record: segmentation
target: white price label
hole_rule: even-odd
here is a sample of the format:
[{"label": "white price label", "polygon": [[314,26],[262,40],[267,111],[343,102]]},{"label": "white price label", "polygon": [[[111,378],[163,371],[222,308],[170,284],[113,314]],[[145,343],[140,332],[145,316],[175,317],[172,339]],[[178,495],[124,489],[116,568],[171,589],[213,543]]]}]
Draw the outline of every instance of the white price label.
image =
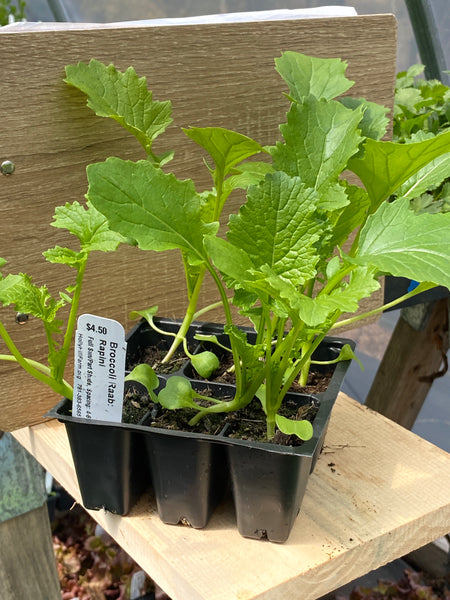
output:
[{"label": "white price label", "polygon": [[126,350],[125,334],[124,329],[120,323],[114,320],[88,314],[83,314],[78,319],[75,337],[75,362],[73,408],[72,414],[81,418],[122,422],[122,417]]}]

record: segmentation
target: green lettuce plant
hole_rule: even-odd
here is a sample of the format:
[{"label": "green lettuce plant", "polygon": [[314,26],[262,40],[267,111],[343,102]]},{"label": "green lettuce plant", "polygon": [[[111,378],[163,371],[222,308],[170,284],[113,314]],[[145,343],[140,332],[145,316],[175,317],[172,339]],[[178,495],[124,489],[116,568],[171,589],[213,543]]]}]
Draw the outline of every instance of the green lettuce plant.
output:
[{"label": "green lettuce plant", "polygon": [[[208,413],[236,411],[258,398],[267,417],[267,438],[273,438],[276,424],[281,430],[307,438],[312,434],[310,426],[283,418],[278,414],[285,395],[296,378],[305,383],[315,349],[328,334],[440,284],[450,288],[450,214],[415,214],[408,199],[419,170],[424,182],[434,174],[425,172],[427,164],[449,151],[450,131],[413,143],[381,141],[387,127],[387,109],[372,102],[344,96],[353,84],[345,77],[346,63],[338,59],[320,59],[286,51],[275,62],[276,69],[287,85],[288,119],[279,127],[283,139],[265,148],[244,135],[219,128],[190,128],[183,131],[211,155],[205,162],[212,176],[213,188],[199,193],[191,180],[180,180],[166,168],[173,153],[155,156],[151,143],[171,122],[168,103],[155,102],[144,81],[130,68],[124,73],[95,61],[66,68],[67,82],[87,93],[89,106],[99,115],[112,117],[133,133],[145,149],[147,158],[133,162],[114,157],[88,167],[88,201],[108,219],[109,227],[145,250],[179,249],[185,269],[189,302],[185,317],[170,352],[185,339],[188,325],[211,307],[197,308],[198,294],[205,273],[209,272],[220,294],[236,379],[236,396],[230,401],[203,399],[184,378],[173,376],[155,399],[168,409],[196,408],[193,424]],[[396,301],[366,313],[357,313],[360,301],[380,288],[379,278],[386,273],[419,281],[417,288]],[[238,187],[247,189],[245,201],[237,214],[230,215],[226,240],[217,236],[218,220],[229,192]],[[232,322],[231,302],[252,322],[257,336],[254,343]],[[264,163],[244,162],[259,151],[267,157]],[[157,307],[138,312],[152,324]],[[348,182],[349,171],[359,178],[361,186]],[[353,356],[346,345],[337,361]]]},{"label": "green lettuce plant", "polygon": [[[74,280],[56,298],[51,295],[46,285],[39,286],[33,283],[31,276],[25,273],[0,275],[0,303],[4,306],[13,305],[18,314],[16,320],[23,323],[31,316],[39,319],[42,323],[48,349],[46,364],[37,361],[25,356],[17,346],[9,332],[6,319],[11,314],[5,311],[5,317],[0,320],[0,336],[3,340],[9,353],[0,354],[0,360],[19,363],[26,372],[58,393],[72,399],[73,395],[73,387],[63,378],[74,333],[83,281],[89,256],[92,251],[114,251],[123,239],[120,235],[109,230],[106,218],[88,203],[86,207],[75,201],[56,208],[52,226],[65,229],[79,240],[79,249],[74,249],[57,246],[44,252],[44,256],[47,261],[54,264],[63,264],[75,270]],[[66,305],[69,309],[65,318],[60,318],[61,311]],[[6,265],[6,261],[0,257],[0,269]]]},{"label": "green lettuce plant", "polygon": [[[417,64],[397,74],[394,99],[393,136],[394,140],[405,143],[429,139],[449,129],[450,125],[450,88],[438,80],[427,80],[422,77],[424,66]],[[411,202],[412,208],[417,212],[450,212],[450,151],[439,156],[417,172],[414,178],[414,185],[410,185],[406,193]],[[397,193],[403,196],[403,190],[401,186]]]}]

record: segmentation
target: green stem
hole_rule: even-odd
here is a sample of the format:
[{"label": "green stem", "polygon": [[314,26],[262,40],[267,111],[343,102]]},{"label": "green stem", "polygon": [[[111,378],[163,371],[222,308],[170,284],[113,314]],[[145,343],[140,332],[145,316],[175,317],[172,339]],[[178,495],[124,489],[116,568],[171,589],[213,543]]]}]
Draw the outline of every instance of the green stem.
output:
[{"label": "green stem", "polygon": [[292,371],[290,375],[284,384],[279,395],[279,407],[286,394],[289,390],[292,384],[298,375],[305,365],[310,359],[312,355],[324,338],[326,334],[326,331],[316,336],[312,342],[311,342],[307,352],[303,354],[301,358],[294,364]]},{"label": "green stem", "polygon": [[295,343],[303,326],[303,322],[298,322],[289,332],[287,335],[277,347],[271,356],[271,360],[275,364],[279,363],[276,374],[272,376],[271,385],[266,387],[266,404],[267,426],[267,434],[269,440],[269,430],[272,426],[272,421],[275,422],[275,416],[279,409],[283,396],[281,396],[279,391],[282,385],[283,377],[287,370]]},{"label": "green stem", "polygon": [[[42,372],[42,373],[51,377],[51,371],[49,367],[32,359],[27,358],[23,357],[26,362],[32,367]],[[61,393],[64,393],[65,396],[71,395],[73,389],[71,385],[65,380],[63,380],[64,388]],[[0,360],[12,362],[18,362],[15,356],[9,355],[0,354]]]},{"label": "green stem", "polygon": [[318,296],[324,295],[328,295],[340,284],[344,277],[357,267],[357,265],[349,265],[340,269],[327,283],[323,288],[319,291]]},{"label": "green stem", "polygon": [[58,354],[58,364],[55,370],[55,378],[59,381],[63,380],[66,365],[69,351],[71,346],[77,318],[83,280],[89,255],[89,253],[86,253],[85,257],[79,266],[76,280],[74,293],[72,299],[71,307],[65,333],[62,347]]},{"label": "green stem", "polygon": [[331,330],[350,325],[366,318],[377,315],[377,314],[395,306],[402,302],[411,298],[420,293],[438,286],[434,285],[436,284],[420,283],[415,289],[392,301],[372,310],[338,322],[333,325],[330,329]]},{"label": "green stem", "polygon": [[206,267],[202,265],[198,274],[195,285],[192,290],[187,309],[182,323],[174,338],[172,344],[167,353],[161,363],[167,363],[173,356],[178,347],[185,337],[194,318],[200,292],[203,281],[206,271]]},{"label": "green stem", "polygon": [[[193,317],[193,321],[197,320],[206,313],[217,308],[223,307],[222,306],[224,301],[220,300],[201,309],[196,312]],[[229,297],[228,299],[227,297],[228,303],[232,302],[233,298]]]},{"label": "green stem", "polygon": [[267,439],[270,440],[274,437],[275,433],[275,429],[276,425],[275,418],[269,418],[267,415],[266,424],[266,431]]},{"label": "green stem", "polygon": [[66,396],[71,400],[73,393],[72,387],[64,380],[55,380],[50,374],[50,369],[46,366],[24,357],[22,355],[12,340],[2,323],[0,321],[0,336],[2,337],[12,356],[4,355],[0,355],[1,360],[15,361],[28,373],[33,377],[51,388],[57,393]]},{"label": "green stem", "polygon": [[[213,267],[210,263],[207,263],[207,267],[216,285],[221,297],[221,302],[224,310],[226,322],[227,325],[232,325],[232,317],[229,304],[229,300],[227,296],[221,280]],[[233,360],[235,366],[236,390],[238,396],[242,387],[242,372],[240,358],[231,335],[230,337],[230,341]]]},{"label": "green stem", "polygon": [[[311,363],[311,357],[304,362],[300,372],[299,384],[301,387],[305,387],[307,383],[308,376]],[[308,354],[311,344],[309,341],[302,345],[301,351],[301,355],[303,356]]]}]

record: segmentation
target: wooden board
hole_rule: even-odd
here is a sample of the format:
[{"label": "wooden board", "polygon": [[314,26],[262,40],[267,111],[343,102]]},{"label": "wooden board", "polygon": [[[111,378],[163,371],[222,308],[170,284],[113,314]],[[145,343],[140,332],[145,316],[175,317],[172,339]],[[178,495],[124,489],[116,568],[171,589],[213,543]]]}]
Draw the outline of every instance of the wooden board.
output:
[{"label": "wooden board", "polygon": [[47,504],[45,503],[40,507],[0,523],[0,546],[3,550],[0,554],[0,597],[4,600],[16,600],[20,598],[33,598],[33,600],[61,600],[61,592],[56,565],[49,520]]},{"label": "wooden board", "polygon": [[[182,526],[164,525],[157,516],[154,499],[147,493],[128,517],[120,517],[101,511],[91,511],[92,515],[169,595],[174,600],[313,600],[355,579],[448,533],[450,518],[450,455],[389,420],[341,394],[333,410],[323,452],[309,481],[301,510],[288,541],[282,545],[242,538],[236,530],[234,512],[231,502],[222,503],[205,530],[195,530]],[[55,420],[13,434],[55,477],[76,499],[80,498],[64,426]]]},{"label": "wooden board", "polygon": [[[199,190],[210,184],[200,149],[181,132],[181,126],[221,126],[240,131],[267,145],[279,138],[278,123],[283,122],[287,105],[281,80],[274,69],[274,58],[287,49],[324,57],[340,57],[348,61],[348,76],[356,82],[351,94],[392,106],[395,75],[396,23],[392,15],[369,16],[268,22],[133,28],[79,29],[33,32],[0,33],[0,55],[3,66],[0,98],[2,109],[0,160],[10,159],[17,166],[14,175],[0,177],[0,256],[9,262],[3,272],[28,272],[38,284],[46,283],[55,295],[73,282],[69,268],[46,264],[40,253],[56,244],[67,245],[69,241],[62,232],[49,226],[56,205],[82,199],[86,191],[85,165],[113,155],[134,159],[143,158],[139,145],[118,124],[95,116],[85,105],[85,98],[76,90],[63,83],[65,65],[96,58],[124,69],[133,64],[139,75],[145,75],[156,100],[172,99],[175,123],[164,137],[163,149],[178,148],[173,167],[178,176],[194,178]],[[128,311],[158,304],[162,315],[179,317],[185,305],[185,295],[178,282],[184,281],[176,251],[161,255],[124,247],[115,255],[92,256],[80,311],[117,319],[128,329]],[[9,363],[1,363],[0,429],[9,430],[39,422],[42,415],[58,400],[55,396]],[[2,309],[2,320],[25,355],[36,360],[45,359],[44,341],[38,322],[16,327],[13,312]],[[229,210],[235,210],[243,198],[237,194],[229,203]],[[382,302],[381,292],[370,301],[371,307]],[[214,298],[211,285],[201,301]],[[221,312],[210,318],[222,321]]]}]

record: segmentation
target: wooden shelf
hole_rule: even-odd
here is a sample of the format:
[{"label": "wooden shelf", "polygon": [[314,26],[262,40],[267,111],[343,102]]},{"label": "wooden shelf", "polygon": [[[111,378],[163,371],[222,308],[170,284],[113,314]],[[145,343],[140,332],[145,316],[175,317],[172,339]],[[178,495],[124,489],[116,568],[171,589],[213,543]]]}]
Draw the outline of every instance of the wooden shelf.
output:
[{"label": "wooden shelf", "polygon": [[[174,600],[274,600],[315,599],[368,572],[448,533],[450,526],[450,455],[392,422],[341,394],[333,412],[323,452],[310,479],[300,514],[288,542],[281,545],[242,538],[236,531],[232,502],[223,502],[205,530],[194,530],[184,526],[166,526],[159,520],[151,494],[145,495],[127,518],[100,511],[89,512]],[[19,430],[13,434],[76,499],[80,497],[64,426],[55,420]]]}]

